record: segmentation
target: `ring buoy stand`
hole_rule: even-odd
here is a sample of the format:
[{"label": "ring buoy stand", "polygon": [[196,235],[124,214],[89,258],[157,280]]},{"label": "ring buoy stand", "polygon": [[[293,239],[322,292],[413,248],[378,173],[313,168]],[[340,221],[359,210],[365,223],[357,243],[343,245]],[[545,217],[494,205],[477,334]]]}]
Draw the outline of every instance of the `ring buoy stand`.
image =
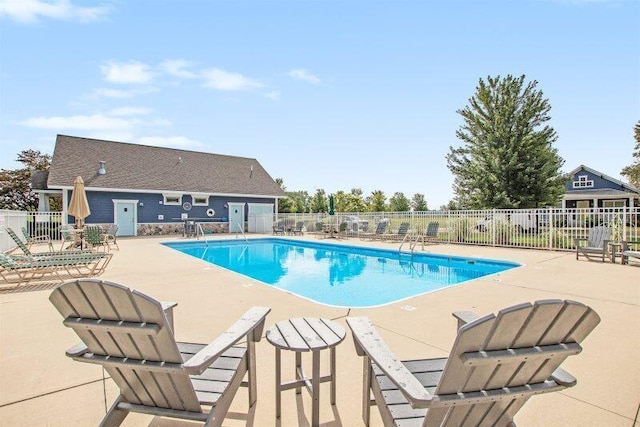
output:
[{"label": "ring buoy stand", "polygon": [[206,215],[209,217],[213,217],[215,213],[216,212],[212,209],[208,209],[206,212]]}]

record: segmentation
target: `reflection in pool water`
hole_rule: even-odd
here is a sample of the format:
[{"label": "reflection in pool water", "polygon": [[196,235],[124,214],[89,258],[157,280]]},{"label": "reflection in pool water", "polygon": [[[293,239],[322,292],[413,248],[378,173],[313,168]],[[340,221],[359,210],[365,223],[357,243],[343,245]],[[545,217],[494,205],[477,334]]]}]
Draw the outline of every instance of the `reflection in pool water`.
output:
[{"label": "reflection in pool water", "polygon": [[231,241],[210,241],[207,247],[204,242],[170,243],[166,245],[182,252],[317,302],[341,307],[364,307],[382,305],[516,267],[516,263],[489,260],[417,254],[400,254],[396,251],[275,239],[255,239],[248,242],[235,240]]}]

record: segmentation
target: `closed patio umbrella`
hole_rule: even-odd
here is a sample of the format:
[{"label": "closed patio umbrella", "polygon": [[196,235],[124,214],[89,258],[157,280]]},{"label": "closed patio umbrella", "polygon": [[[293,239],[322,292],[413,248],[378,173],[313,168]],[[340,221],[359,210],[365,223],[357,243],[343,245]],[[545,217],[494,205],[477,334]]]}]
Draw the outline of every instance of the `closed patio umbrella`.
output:
[{"label": "closed patio umbrella", "polygon": [[68,214],[74,216],[76,221],[76,227],[79,228],[83,227],[84,219],[91,214],[86,194],[83,180],[81,176],[78,176],[74,181],[74,185],[68,209]]}]

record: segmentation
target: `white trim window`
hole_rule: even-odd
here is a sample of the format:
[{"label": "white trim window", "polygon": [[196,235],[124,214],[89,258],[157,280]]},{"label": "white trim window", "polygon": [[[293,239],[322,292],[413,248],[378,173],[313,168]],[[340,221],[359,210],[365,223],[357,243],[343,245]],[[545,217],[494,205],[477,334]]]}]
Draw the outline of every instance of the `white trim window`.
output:
[{"label": "white trim window", "polygon": [[163,204],[166,205],[181,205],[182,203],[182,196],[181,194],[173,193],[164,193],[163,196]]},{"label": "white trim window", "polygon": [[573,181],[573,188],[591,188],[595,185],[593,180],[589,180],[587,175],[580,175],[576,181]]},{"label": "white trim window", "polygon": [[209,196],[207,195],[203,195],[193,194],[191,195],[192,199],[192,205],[195,206],[208,206],[209,204]]},{"label": "white trim window", "polygon": [[626,207],[626,203],[624,199],[620,199],[616,200],[603,200],[603,207],[606,208],[622,208]]}]

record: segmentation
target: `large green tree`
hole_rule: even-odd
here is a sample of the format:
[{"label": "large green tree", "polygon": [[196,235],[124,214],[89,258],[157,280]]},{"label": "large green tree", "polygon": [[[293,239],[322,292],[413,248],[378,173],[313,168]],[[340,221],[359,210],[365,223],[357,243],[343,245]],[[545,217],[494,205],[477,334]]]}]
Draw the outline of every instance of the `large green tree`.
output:
[{"label": "large green tree", "polygon": [[302,213],[309,212],[310,208],[310,203],[309,199],[310,199],[309,195],[307,191],[292,191],[287,193],[288,197],[292,202],[291,212]]},{"label": "large green tree", "polygon": [[515,77],[509,75],[504,78],[489,76],[486,80],[480,79],[475,93],[469,100],[469,104],[457,112],[463,117],[463,124],[455,133],[464,145],[458,148],[451,147],[447,157],[448,166],[454,176],[454,189],[457,204],[462,208],[477,209],[504,208],[526,208],[556,205],[564,191],[565,178],[560,170],[564,162],[552,144],[558,139],[555,130],[547,124],[551,107],[549,102],[537,88],[537,81],[525,82],[525,76]]},{"label": "large green tree", "polygon": [[630,165],[625,167],[621,172],[622,175],[626,176],[630,183],[636,188],[640,188],[640,121],[638,121],[634,128],[634,134],[635,144],[633,152],[633,163]]},{"label": "large green tree", "polygon": [[411,207],[409,199],[405,196],[403,192],[397,192],[389,199],[389,210],[393,212],[403,212],[410,211]]},{"label": "large green tree", "polygon": [[0,169],[0,209],[23,210],[37,210],[38,206],[38,196],[31,192],[31,175],[32,171],[43,171],[48,170],[52,157],[37,150],[26,149],[19,153],[17,157],[17,161],[23,164],[23,168],[12,170]]},{"label": "large green tree", "polygon": [[348,195],[342,190],[341,190],[334,193],[334,207],[336,212],[346,212],[349,210],[347,209],[348,203]]},{"label": "large green tree", "polygon": [[427,202],[426,202],[424,194],[419,193],[415,193],[412,198],[411,203],[411,207],[414,211],[419,212],[428,210]]},{"label": "large green tree", "polygon": [[[292,212],[292,208],[293,204],[291,199],[288,196],[287,198],[283,198],[278,200],[278,212],[281,213],[287,213]],[[286,192],[286,187],[284,184],[284,180],[281,178],[276,178],[275,181],[280,187],[282,190]]]},{"label": "large green tree", "polygon": [[379,190],[374,190],[371,195],[367,197],[366,201],[368,206],[368,210],[372,212],[382,212],[386,210],[386,197],[383,191]]},{"label": "large green tree", "polygon": [[328,201],[326,193],[324,189],[317,189],[315,194],[312,197],[310,203],[310,208],[311,212],[315,213],[322,212],[328,212]]}]

